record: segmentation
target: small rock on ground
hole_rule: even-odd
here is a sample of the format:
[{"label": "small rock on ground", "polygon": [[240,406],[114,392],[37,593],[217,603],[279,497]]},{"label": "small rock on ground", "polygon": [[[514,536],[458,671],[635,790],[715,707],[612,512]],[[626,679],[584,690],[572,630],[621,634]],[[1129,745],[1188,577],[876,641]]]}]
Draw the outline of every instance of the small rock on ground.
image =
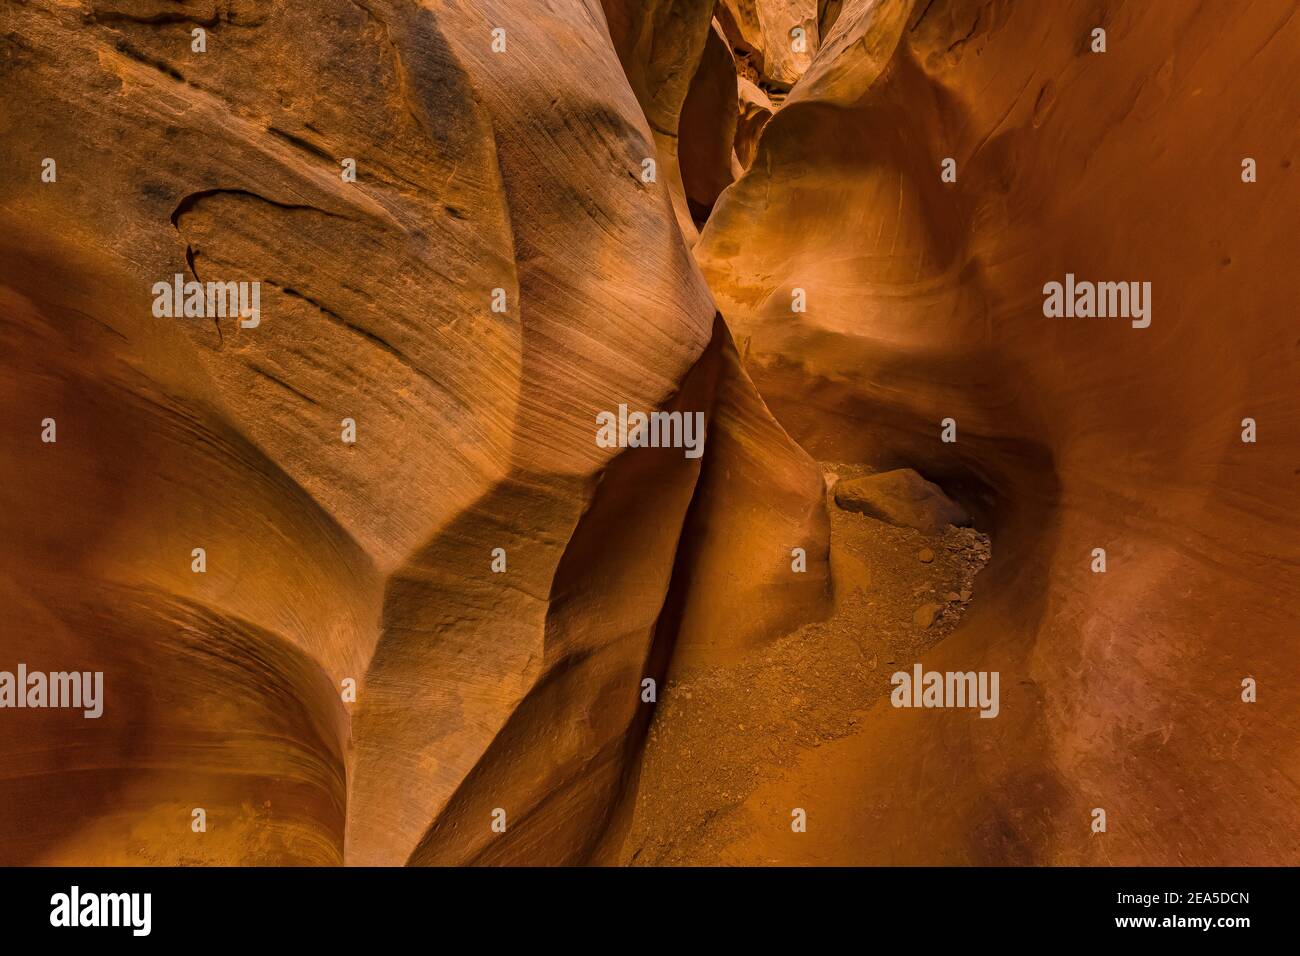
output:
[{"label": "small rock on ground", "polygon": [[941,608],[939,604],[931,602],[922,605],[914,612],[913,619],[914,623],[919,627],[923,629],[927,629],[933,624],[936,617]]}]

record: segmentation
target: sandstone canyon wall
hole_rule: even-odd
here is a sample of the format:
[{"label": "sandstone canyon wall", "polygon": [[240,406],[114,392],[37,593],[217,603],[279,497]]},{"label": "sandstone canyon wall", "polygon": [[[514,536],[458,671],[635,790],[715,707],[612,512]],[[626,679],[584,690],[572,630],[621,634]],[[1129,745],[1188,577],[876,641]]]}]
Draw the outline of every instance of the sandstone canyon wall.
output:
[{"label": "sandstone canyon wall", "polygon": [[[7,0],[0,7],[0,128],[9,175],[0,179],[0,591],[7,613],[0,670],[103,672],[103,712],[0,708],[0,864],[571,864],[624,862],[637,799],[663,782],[641,771],[659,697],[692,668],[730,668],[830,613],[837,594],[821,461],[917,468],[961,501],[995,540],[979,599],[925,665],[1002,673],[1000,717],[871,706],[837,744],[816,750],[737,808],[757,834],[702,862],[1295,863],[1300,859],[1298,708],[1300,338],[1293,323],[1299,19],[1283,0],[1223,10],[1183,3],[813,0]],[[1041,288],[1065,276],[1153,283],[1151,324],[1043,317]],[[597,416],[620,409],[703,416],[703,452],[602,445]],[[259,283],[259,320],[158,315],[154,284],[183,281]],[[793,799],[819,824],[796,836],[787,825]],[[1111,815],[1105,840],[1088,832],[1093,807]],[[1258,182],[1242,182],[1242,157],[1258,160]],[[1258,703],[1240,701],[1244,677],[1258,681]],[[1245,417],[1259,421],[1258,442],[1239,440]],[[1107,549],[1106,574],[1089,570],[1093,548]]]},{"label": "sandstone canyon wall", "polygon": [[[476,860],[495,833],[456,822],[504,806],[512,825],[490,857],[538,862],[581,862],[602,830],[634,756],[640,689],[702,462],[671,448],[621,454],[593,442],[595,414],[620,406],[706,412],[712,446],[767,413],[738,368],[662,184],[641,181],[641,161],[657,150],[597,5],[569,1],[547,12],[519,4],[101,2],[5,4],[5,140],[20,165],[56,159],[56,181],[17,177],[3,186],[5,338],[7,656],[38,669],[103,671],[107,708],[98,721],[34,710],[4,712],[3,843],[7,862],[391,863]],[[178,273],[187,279],[262,282],[261,323],[160,319],[151,314],[151,286]],[[769,420],[758,447],[732,467],[771,469],[761,448],[786,456],[796,486],[802,455]],[[767,485],[753,481],[744,504],[764,508]],[[205,809],[211,829],[192,832],[191,809]],[[55,443],[39,440],[44,418],[58,423]],[[207,51],[192,51],[193,29],[206,29]],[[506,25],[505,52],[493,51],[495,25]],[[192,549],[205,549],[206,572],[192,571]],[[344,418],[355,421],[356,442],[340,441]],[[340,684],[356,681],[356,703],[341,700]],[[356,183],[339,174],[346,158],[356,160]],[[490,570],[500,547],[508,570]]]},{"label": "sandstone canyon wall", "polygon": [[[816,457],[912,466],[963,489],[994,533],[987,599],[926,663],[928,668],[1001,671],[1003,708],[997,721],[878,706],[858,748],[820,759],[829,833],[873,831],[847,851],[828,836],[780,842],[794,859],[842,862],[1295,863],[1298,855],[1295,612],[1300,563],[1297,508],[1300,345],[1294,319],[1297,246],[1290,214],[1300,196],[1294,165],[1300,19],[1292,3],[1250,3],[1229,10],[1179,3],[845,2],[810,68],[764,130],[751,168],[721,199],[695,251],[721,310],[748,351],[750,372],[784,427]],[[1082,280],[1148,280],[1153,287],[1149,328],[1121,319],[1044,317],[1042,287],[1070,273]],[[1272,688],[1272,700],[1242,703],[1244,679]],[[1088,826],[1093,808],[1105,808],[1111,826],[1102,840]],[[1275,433],[1252,444],[1241,440],[1248,417]],[[808,311],[791,314],[792,289],[805,290]],[[1107,551],[1106,573],[1092,573],[1095,548]],[[1243,159],[1257,163],[1258,181],[1243,182]],[[942,441],[944,419],[955,421],[956,442]],[[1096,28],[1105,30],[1106,52],[1093,52]],[[944,159],[955,159],[955,182],[943,180]]]}]

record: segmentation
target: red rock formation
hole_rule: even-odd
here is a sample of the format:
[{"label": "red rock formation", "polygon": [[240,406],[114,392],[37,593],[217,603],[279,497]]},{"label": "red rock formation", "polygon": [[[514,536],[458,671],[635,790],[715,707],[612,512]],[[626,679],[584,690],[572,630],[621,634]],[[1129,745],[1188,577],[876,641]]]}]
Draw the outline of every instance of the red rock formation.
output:
[{"label": "red rock formation", "polygon": [[757,85],[741,77],[738,81],[738,115],[734,148],[738,163],[743,169],[747,169],[752,162],[756,151],[758,138],[763,128],[774,112],[774,108],[769,98]]},{"label": "red rock formation", "polygon": [[829,35],[844,5],[844,0],[818,0],[817,7],[817,13],[818,35],[821,40],[825,40]]},{"label": "red rock formation", "polygon": [[709,35],[713,3],[707,0],[601,0],[608,22],[609,35],[652,134],[654,151],[647,151],[644,158],[656,159],[656,180],[667,186],[683,234],[692,245],[698,234],[686,196],[679,160],[679,126],[682,109],[701,61]]},{"label": "red rock formation", "polygon": [[[875,706],[838,742],[801,755],[739,806],[750,832],[719,852],[726,863],[1294,863],[1298,857],[1295,606],[1300,590],[1295,483],[1297,339],[1291,326],[1297,40],[1293,4],[1267,0],[1233,13],[1182,4],[722,0],[718,19],[753,80],[789,95],[776,113],[736,77],[707,0],[517,2],[34,0],[0,7],[1,122],[11,174],[0,180],[0,489],[0,597],[8,613],[0,669],[103,671],[103,713],[0,707],[0,863],[185,864],[603,863],[624,860],[648,723],[645,683],[696,667],[731,668],[871,587],[866,562],[835,558],[853,594],[833,593],[821,461],[917,469],[960,501],[996,543],[968,612],[923,662],[930,668],[1001,673],[999,717]],[[1043,288],[1065,279],[1151,282],[1151,322],[1045,316]],[[598,416],[621,408],[705,416],[705,449],[608,447],[597,440]],[[158,315],[154,286],[181,280],[260,283],[259,319]],[[792,804],[816,821],[806,834],[789,831]],[[806,60],[788,44],[796,24],[810,37]],[[1109,832],[1089,833],[1094,807],[1107,809]]]},{"label": "red rock formation", "polygon": [[734,48],[763,81],[781,89],[787,89],[804,73],[816,52],[819,38],[817,0],[719,0],[716,13],[721,27]]},{"label": "red rock formation", "polygon": [[[822,829],[796,836],[777,826],[768,845],[738,845],[728,860],[906,863],[1294,863],[1298,856],[1296,719],[1300,666],[1292,641],[1300,575],[1295,492],[1297,341],[1290,316],[1296,145],[1290,105],[1300,99],[1292,60],[1300,32],[1291,3],[1258,3],[1235,14],[1181,4],[848,3],[811,67],[765,130],[753,165],[720,201],[696,251],[723,314],[750,346],[749,370],[785,428],[816,457],[912,466],[957,488],[995,530],[988,597],[926,663],[927,668],[1000,670],[1004,697],[999,719],[973,722],[963,713],[875,708],[853,742],[809,756],[798,797]],[[1151,281],[1153,317],[1147,329],[1121,319],[1045,318],[1043,285],[1069,273],[1088,280]],[[776,785],[753,802],[773,812],[794,797]],[[1245,677],[1271,692],[1252,705],[1241,700]],[[1109,833],[1090,834],[1091,812],[1107,809]],[[791,314],[792,289],[806,290],[807,313]],[[1242,442],[1244,418],[1258,421],[1258,443]],[[1242,182],[1244,157],[1258,163],[1258,183]],[[1106,573],[1092,573],[1093,548],[1107,550]],[[1107,31],[1106,53],[1091,52],[1094,28]],[[956,421],[956,443],[940,440],[944,418]],[[956,182],[940,179],[946,157],[956,160]]]},{"label": "red rock formation", "polygon": [[[793,542],[825,554],[806,458],[773,423],[745,378],[671,210],[674,124],[710,24],[705,12],[660,111],[669,132],[653,134],[598,10],[579,0],[536,8],[478,0],[428,7],[397,2],[245,3],[184,7],[118,0],[79,7],[41,2],[0,10],[6,137],[21,172],[0,184],[0,316],[5,330],[3,576],[9,619],[0,666],[104,671],[105,712],[97,721],[60,711],[0,711],[2,862],[227,863],[580,862],[590,857],[620,801],[646,716],[640,683],[664,667],[662,613],[673,579],[701,468],[727,467],[743,489],[718,507],[775,511],[741,543],[786,563]],[[709,415],[707,453],[599,447],[594,416],[622,405]],[[152,286],[177,274],[202,281],[261,282],[259,323],[153,315]],[[672,176],[645,183],[641,161],[656,156]],[[807,581],[824,594],[826,566],[813,559]],[[40,441],[45,417],[57,419],[57,442]],[[56,159],[57,180],[41,182],[42,158]],[[490,829],[495,809],[506,810],[507,834]],[[192,548],[205,548],[206,571],[192,571]],[[192,829],[193,809],[206,811],[207,832]],[[206,30],[206,52],[195,51],[192,30]],[[652,54],[646,70],[674,72]]]},{"label": "red rock formation", "polygon": [[700,224],[706,221],[719,194],[734,180],[732,162],[738,122],[738,86],[735,62],[715,19],[710,31],[700,62],[683,106],[678,127],[680,164],[686,198],[694,220]]}]

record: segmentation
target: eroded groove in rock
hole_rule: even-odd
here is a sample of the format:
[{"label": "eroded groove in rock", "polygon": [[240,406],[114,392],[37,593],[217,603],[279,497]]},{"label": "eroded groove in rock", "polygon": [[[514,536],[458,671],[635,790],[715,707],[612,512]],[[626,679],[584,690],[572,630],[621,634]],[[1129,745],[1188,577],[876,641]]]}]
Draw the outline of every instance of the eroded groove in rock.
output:
[{"label": "eroded groove in rock", "polygon": [[[1,5],[0,422],[0,863],[410,865],[737,863],[1293,863],[1300,858],[1294,603],[1300,596],[1294,453],[1299,417],[1292,272],[1300,20],[1283,0],[1259,0],[1228,16],[1204,4],[910,0],[32,0]],[[890,688],[921,669],[978,676],[967,703],[931,709]],[[1076,315],[1076,279],[1116,302],[1136,279],[1122,319]],[[18,708],[13,672],[53,675]],[[79,676],[102,678],[102,693],[54,702]],[[1088,819],[1100,802],[1115,826],[1097,840]]]},{"label": "eroded groove in rock", "polygon": [[694,221],[701,225],[706,221],[719,195],[733,180],[733,153],[738,121],[738,87],[735,62],[715,19],[680,116],[678,149],[686,199]]},{"label": "eroded groove in rock", "polygon": [[[883,706],[870,712],[871,731],[809,757],[797,780],[817,780],[826,834],[864,825],[838,793],[877,807],[866,829],[913,835],[907,842],[781,839],[734,848],[732,863],[778,854],[787,862],[1279,863],[1296,860],[1294,785],[1280,782],[1298,760],[1281,711],[1241,703],[1243,678],[1295,687],[1285,596],[1298,588],[1295,515],[1277,507],[1293,481],[1284,440],[1270,447],[1242,442],[1243,420],[1262,406],[1284,430],[1297,420],[1295,349],[1280,347],[1290,293],[1275,271],[1286,228],[1275,210],[1295,203],[1294,136],[1276,121],[1295,94],[1282,39],[1300,28],[1277,3],[1228,24],[1205,8],[1085,4],[847,2],[809,69],[763,132],[754,163],[717,205],[696,252],[721,309],[748,348],[753,378],[786,430],[819,458],[913,466],[942,483],[957,483],[994,531],[989,597],[925,665],[1016,674],[1004,685],[1001,716],[972,734],[953,719]],[[1121,319],[1045,318],[1040,290],[1069,273],[1091,281],[1149,279],[1154,290],[1149,328]],[[1103,841],[1090,839],[1089,812],[1100,803],[1129,824]],[[1268,185],[1242,185],[1242,155],[1267,155]],[[929,769],[941,763],[969,768],[969,788],[940,784]],[[1207,95],[1234,105],[1230,132],[1205,109]],[[1101,56],[1088,47],[1100,10],[1111,48]],[[1281,71],[1291,78],[1262,98],[1254,84]],[[794,799],[773,781],[753,806]],[[791,314],[792,289],[804,289],[807,313]],[[1096,547],[1109,555],[1107,574],[1091,573]],[[1235,819],[1233,834],[1194,821]],[[939,439],[947,419],[956,423],[955,444]],[[955,183],[940,177],[946,157],[954,159]],[[1267,585],[1248,569],[1269,566]]]},{"label": "eroded groove in rock", "polygon": [[719,0],[716,13],[722,29],[743,64],[742,69],[751,80],[779,91],[788,90],[802,75],[816,54],[819,40],[817,0]]},{"label": "eroded groove in rock", "polygon": [[[469,40],[479,16],[506,16],[509,5],[450,5],[442,15],[493,124],[518,259],[523,340],[523,397],[514,430],[511,476],[496,497],[435,537],[390,586],[383,635],[372,669],[374,718],[362,707],[348,851],[365,862],[469,861],[482,852],[478,836],[458,824],[467,806],[504,809],[525,835],[548,790],[568,779],[561,767],[542,780],[536,776],[542,754],[521,751],[515,736],[551,741],[556,724],[516,717],[519,709],[556,716],[571,707],[586,712],[605,700],[604,681],[644,658],[690,488],[676,505],[670,493],[656,522],[674,535],[661,552],[646,544],[634,598],[604,598],[599,622],[555,616],[554,579],[565,566],[584,512],[603,499],[601,475],[619,451],[595,445],[595,415],[622,405],[647,411],[667,406],[709,341],[712,303],[683,245],[668,203],[650,193],[636,175],[651,147],[647,129],[601,23],[580,18],[577,9],[532,17],[512,42],[553,52],[500,64],[489,47]],[[654,483],[671,490],[698,466],[676,448],[648,464]],[[580,819],[606,811],[579,787],[572,799],[552,795],[569,827],[558,833],[576,840]],[[593,737],[569,742],[581,763],[611,740],[624,718],[616,710],[593,728]],[[587,32],[587,60],[560,74],[551,69],[577,28]],[[493,547],[503,547],[517,588],[504,595],[487,569]],[[512,781],[509,800],[498,791],[479,794],[474,781]],[[615,564],[612,552],[578,565],[586,575]],[[552,679],[553,667],[562,667],[583,691]],[[594,652],[614,633],[624,638],[601,655]],[[617,253],[624,247],[645,251],[636,263]],[[553,835],[556,855],[576,852]],[[602,89],[590,86],[593,74],[611,78]],[[625,705],[636,702],[636,682],[630,683]],[[509,854],[515,842],[507,839],[495,852]],[[524,500],[511,504],[517,486],[525,490]]]},{"label": "eroded groove in rock", "polygon": [[601,0],[612,42],[653,137],[654,150],[637,160],[640,165],[646,159],[655,159],[654,178],[668,189],[679,225],[689,244],[699,238],[685,190],[679,158],[679,125],[683,107],[710,34],[714,0]]},{"label": "eroded groove in rock", "polygon": [[742,76],[738,82],[738,113],[734,145],[734,149],[738,165],[743,169],[748,169],[752,162],[756,151],[759,136],[775,110],[771,100],[757,85]]}]

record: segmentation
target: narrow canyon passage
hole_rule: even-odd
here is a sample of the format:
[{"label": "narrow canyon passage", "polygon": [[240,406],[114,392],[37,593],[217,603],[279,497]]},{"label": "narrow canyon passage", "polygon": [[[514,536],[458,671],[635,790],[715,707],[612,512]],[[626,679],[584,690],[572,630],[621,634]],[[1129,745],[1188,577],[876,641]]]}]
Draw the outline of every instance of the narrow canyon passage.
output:
[{"label": "narrow canyon passage", "polygon": [[[891,848],[878,832],[878,807],[861,798],[870,762],[862,756],[886,729],[881,708],[889,707],[892,675],[922,663],[970,610],[997,606],[976,577],[993,554],[988,533],[939,521],[922,531],[838,507],[836,485],[921,460],[934,467],[984,527],[1024,523],[1027,510],[1042,530],[1050,527],[1054,477],[1048,454],[1011,443],[973,442],[976,457],[924,453],[939,432],[915,413],[859,392],[832,389],[781,354],[749,362],[754,341],[748,334],[739,341],[741,360],[781,424],[809,449],[823,456],[850,455],[867,465],[824,460],[821,464],[829,526],[829,569],[834,599],[822,618],[742,647],[726,641],[673,647],[663,699],[654,709],[635,787],[635,809],[617,861],[634,865],[850,864],[896,852],[909,859],[907,843]],[[772,83],[757,74],[744,51],[721,42],[738,38],[736,25],[715,21],[689,92],[675,148],[693,222],[706,238],[686,237],[698,247],[740,250],[770,238],[710,231],[709,207],[729,202],[729,193],[715,191],[706,207],[693,185],[708,180],[700,167],[718,166],[717,130],[735,131],[730,173],[745,176],[738,153],[755,156],[754,142],[788,97],[790,84]],[[746,328],[752,310],[723,295],[731,290],[725,282],[714,298],[726,303],[722,318]],[[792,217],[814,231],[783,240],[821,258],[815,223]],[[718,98],[704,93],[729,75],[738,95]],[[796,303],[782,323],[806,322],[808,309]],[[791,828],[792,811],[818,821],[807,830]],[[761,98],[760,122],[746,129],[745,114]],[[1015,574],[996,570],[981,581],[1005,582]],[[683,5],[660,5],[664,16],[679,15]],[[809,63],[787,66],[795,82]],[[957,850],[948,859],[980,859],[978,847],[966,858]],[[999,493],[1020,498],[1019,509],[1003,501]],[[708,103],[716,115],[701,117],[701,103]],[[764,296],[773,300],[783,290],[769,287]],[[1014,474],[1019,474],[1024,494],[1016,495]],[[746,74],[768,87],[755,89]]]},{"label": "narrow canyon passage", "polygon": [[[823,824],[840,805],[849,813],[861,813],[855,795],[853,750],[879,731],[872,709],[891,694],[891,674],[910,669],[959,624],[967,608],[980,600],[978,575],[991,556],[989,537],[975,529],[951,526],[928,533],[841,509],[834,504],[833,485],[865,473],[862,467],[825,462],[835,603],[830,618],[803,626],[735,660],[675,659],[665,693],[651,725],[637,790],[637,807],[624,853],[634,865],[689,865],[850,862],[862,858],[875,836],[868,825]],[[791,832],[790,811],[798,806],[820,823],[806,835]]]},{"label": "narrow canyon passage", "polygon": [[[993,542],[991,563],[936,631],[912,619],[929,590],[948,592],[943,566],[920,564],[897,528],[828,506],[834,608],[806,610],[804,624],[717,647],[691,636],[677,650],[647,741],[633,819],[619,859],[632,864],[1223,863],[1248,844],[1253,860],[1294,861],[1297,845],[1262,821],[1295,792],[1296,750],[1266,742],[1290,717],[1241,703],[1264,666],[1290,699],[1287,604],[1296,596],[1295,508],[1295,476],[1284,451],[1245,444],[1248,411],[1275,401],[1287,428],[1300,420],[1282,382],[1295,379],[1297,341],[1282,328],[1289,286],[1253,270],[1295,256],[1261,197],[1242,185],[1242,156],[1268,149],[1274,197],[1294,194],[1295,135],[1272,127],[1280,100],[1234,111],[1228,128],[1204,117],[1205,97],[1237,103],[1297,38],[1287,5],[1262,3],[1226,24],[1181,6],[853,0],[806,5],[810,56],[764,73],[764,45],[725,1],[700,56],[673,153],[685,184],[684,233],[759,395],[788,435],[815,460],[918,470],[964,502]],[[1002,713],[990,721],[962,711],[893,708],[888,675],[921,662],[929,669],[1000,674]],[[1073,278],[1151,278],[1160,318],[1050,320],[1038,290]],[[1245,527],[1280,579],[1266,585],[1233,555]],[[648,19],[686,22],[699,5],[663,2]],[[1191,821],[1240,819],[1232,841]],[[738,90],[734,105],[709,94],[731,70]],[[718,131],[733,145],[729,174],[717,169]],[[793,5],[756,4],[758,27]],[[1100,812],[1113,822],[1109,840],[1094,828]],[[1243,255],[1257,280],[1235,277]],[[1184,212],[1206,202],[1214,217]]]},{"label": "narrow canyon passage", "polygon": [[[1296,332],[1300,17],[1289,0],[461,0],[30,0],[0,4],[0,124],[10,174],[0,178],[0,705],[0,863],[105,865],[1294,864],[1300,861],[1300,334]],[[98,717],[14,695],[17,674],[96,674],[105,688]],[[981,706],[954,703],[948,678],[970,674]]]}]

